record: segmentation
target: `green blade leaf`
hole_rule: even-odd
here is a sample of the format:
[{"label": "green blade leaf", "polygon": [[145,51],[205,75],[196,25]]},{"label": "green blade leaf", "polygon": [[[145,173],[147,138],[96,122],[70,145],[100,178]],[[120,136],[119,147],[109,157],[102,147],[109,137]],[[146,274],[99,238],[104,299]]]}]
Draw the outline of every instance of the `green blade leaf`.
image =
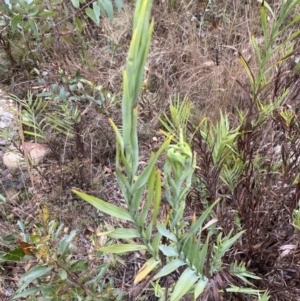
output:
[{"label": "green blade leaf", "polygon": [[202,274],[203,274],[204,266],[205,262],[207,259],[207,254],[209,239],[209,235],[208,235],[206,240],[199,253],[197,262],[195,264],[197,267],[197,271]]},{"label": "green blade leaf", "polygon": [[127,220],[133,222],[132,218],[130,214],[127,210],[120,208],[114,205],[97,198],[87,194],[81,192],[74,189],[72,189],[72,192],[91,204],[99,210],[111,216],[125,220]]},{"label": "green blade leaf", "polygon": [[83,28],[83,24],[80,18],[76,17],[75,16],[74,20],[76,27],[80,33],[82,32]]},{"label": "green blade leaf", "polygon": [[146,228],[145,233],[145,237],[147,242],[150,242],[153,230],[153,222],[152,220]]},{"label": "green blade leaf", "polygon": [[239,287],[232,285],[231,284],[230,288],[226,288],[227,293],[228,292],[239,293],[251,295],[258,295],[259,293],[263,293],[264,291],[256,289],[248,288]]},{"label": "green blade leaf", "polygon": [[161,175],[161,171],[158,169],[156,173],[156,180],[155,191],[153,209],[153,215],[152,220],[153,222],[157,220],[156,219],[158,215],[160,208],[161,201],[162,197],[162,190]]},{"label": "green blade leaf", "polygon": [[65,255],[68,250],[69,246],[76,234],[76,231],[74,230],[72,230],[69,235],[64,236],[59,244],[58,251],[61,255]]},{"label": "green blade leaf", "polygon": [[[241,53],[239,53],[239,57],[242,64],[249,78],[251,84],[252,90],[255,84],[255,78],[249,65],[246,60]],[[258,51],[257,53],[258,57],[260,54]]]},{"label": "green blade leaf", "polygon": [[0,256],[0,262],[3,261],[20,261],[24,258],[25,254],[22,249],[23,248],[17,248],[15,249],[10,251],[6,253],[4,252],[2,253],[1,251]]},{"label": "green blade leaf", "polygon": [[30,270],[20,278],[20,285],[18,291],[18,293],[23,291],[30,283],[43,276],[47,274],[52,270],[53,266],[47,266],[49,267],[43,266],[36,266]]},{"label": "green blade leaf", "polygon": [[219,198],[209,207],[203,212],[199,218],[192,226],[186,234],[184,239],[188,239],[191,235],[198,231],[202,226],[202,225],[207,218],[211,212],[213,208],[220,200],[220,198]]},{"label": "green blade leaf", "polygon": [[58,271],[59,277],[60,275],[61,280],[66,280],[67,278],[67,272],[63,269],[59,269]]},{"label": "green blade leaf", "polygon": [[[265,1],[264,0],[264,5],[269,11],[274,19],[276,19],[276,17],[272,9],[269,4]],[[261,3],[262,3],[263,0],[257,0]]]},{"label": "green blade leaf", "polygon": [[163,224],[158,223],[157,225],[157,229],[159,232],[160,233],[164,236],[168,238],[172,241],[177,242],[177,239],[175,235],[168,230],[166,228]]},{"label": "green blade leaf", "polygon": [[181,266],[183,266],[187,264],[183,261],[179,259],[174,259],[176,260],[173,260],[166,265],[154,276],[153,280],[156,280],[160,278],[170,274]]},{"label": "green blade leaf", "polygon": [[94,10],[90,8],[86,8],[85,12],[86,14],[95,24],[99,26],[100,24],[100,12],[99,15],[96,15],[95,11]]},{"label": "green blade leaf", "polygon": [[39,13],[38,16],[42,18],[49,18],[54,17],[57,13],[58,12],[50,11],[46,12],[48,11],[43,11]]},{"label": "green blade leaf", "polygon": [[155,236],[151,245],[153,249],[154,250],[156,255],[158,255],[159,248],[159,244],[161,240],[162,236],[161,233],[157,232]]},{"label": "green blade leaf", "polygon": [[179,255],[177,250],[174,248],[169,246],[161,245],[160,244],[159,248],[164,255],[167,256],[177,256]]},{"label": "green blade leaf", "polygon": [[151,173],[149,177],[147,191],[148,189],[147,202],[147,206],[149,206],[152,202],[155,189],[154,187],[155,187],[156,176],[155,167],[154,167],[151,172]]},{"label": "green blade leaf", "polygon": [[103,1],[99,2],[99,5],[100,3],[102,10],[103,8],[106,13],[109,19],[112,20],[113,18],[113,5],[111,1],[112,0],[102,0]]},{"label": "green blade leaf", "polygon": [[139,232],[135,229],[122,228],[118,228],[118,229],[113,230],[97,234],[97,236],[105,235],[112,238],[119,239],[128,239],[140,237],[140,236]]},{"label": "green blade leaf", "polygon": [[123,6],[123,0],[116,0],[114,1],[117,8],[118,12],[120,12]]},{"label": "green blade leaf", "polygon": [[72,3],[75,8],[79,8],[80,5],[79,0],[71,0]]},{"label": "green blade leaf", "polygon": [[263,4],[261,7],[261,22],[263,30],[264,38],[266,42],[267,40],[267,18],[265,5]]},{"label": "green blade leaf", "polygon": [[40,288],[36,287],[33,287],[29,288],[29,289],[22,292],[16,294],[16,296],[15,294],[11,300],[13,300],[24,297],[29,296],[33,296],[37,293],[40,292]]},{"label": "green blade leaf", "polygon": [[244,229],[243,231],[241,231],[231,238],[229,239],[228,240],[229,236],[229,235],[225,238],[222,244],[222,247],[220,251],[219,251],[222,256],[226,253],[233,244],[237,241],[240,236],[246,232]]},{"label": "green blade leaf", "polygon": [[113,245],[99,248],[98,250],[105,253],[109,253],[120,254],[134,251],[147,250],[147,247],[143,245],[129,244],[121,244],[117,245]]},{"label": "green blade leaf", "polygon": [[194,296],[194,300],[198,300],[197,299],[201,294],[204,290],[208,282],[208,280],[205,276],[204,278],[199,280],[195,286]]},{"label": "green blade leaf", "polygon": [[74,272],[78,272],[81,271],[79,272],[87,271],[89,266],[88,267],[88,262],[86,260],[80,259],[82,260],[79,260],[71,264],[73,265],[70,266],[70,270]]},{"label": "green blade leaf", "polygon": [[159,149],[156,153],[151,159],[147,167],[146,167],[142,173],[138,178],[133,187],[133,191],[145,185],[148,181],[152,171],[153,167],[161,153],[167,148],[172,138],[172,136],[171,136],[167,138]]},{"label": "green blade leaf", "polygon": [[141,268],[138,272],[138,273],[134,281],[134,285],[135,284],[139,282],[145,278],[153,269],[155,269],[158,264],[160,264],[160,261],[156,260],[153,257],[148,260],[147,261]]},{"label": "green blade leaf", "polygon": [[73,45],[77,45],[77,44],[71,37],[66,35],[62,35],[61,37],[64,41],[65,42],[68,44]]},{"label": "green blade leaf", "polygon": [[120,148],[120,152],[123,153],[124,153],[124,140],[119,129],[116,124],[115,124],[111,118],[108,119],[114,131],[116,136],[117,144],[118,144]]},{"label": "green blade leaf", "polygon": [[25,227],[24,223],[20,220],[17,222],[17,224],[23,233],[25,232]]},{"label": "green blade leaf", "polygon": [[13,17],[11,21],[11,30],[13,34],[15,32],[17,27],[22,20],[22,16],[21,15],[17,15]]},{"label": "green blade leaf", "polygon": [[194,271],[193,271],[189,268],[187,268],[180,277],[175,286],[170,300],[173,301],[178,301],[191,289],[194,284],[199,278],[200,277],[196,275]]},{"label": "green blade leaf", "polygon": [[38,26],[34,20],[33,19],[29,19],[28,22],[28,24],[32,30],[32,31],[35,35],[38,40],[39,36],[40,38],[38,30]]}]

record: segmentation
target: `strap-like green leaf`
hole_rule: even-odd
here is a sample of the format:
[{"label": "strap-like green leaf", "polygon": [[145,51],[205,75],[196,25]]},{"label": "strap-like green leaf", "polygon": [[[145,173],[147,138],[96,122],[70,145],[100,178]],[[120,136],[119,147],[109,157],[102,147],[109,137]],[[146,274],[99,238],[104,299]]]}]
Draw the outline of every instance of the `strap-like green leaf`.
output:
[{"label": "strap-like green leaf", "polygon": [[174,248],[170,246],[160,245],[159,248],[165,256],[177,256],[179,255],[177,250]]},{"label": "strap-like green leaf", "polygon": [[135,229],[121,228],[117,228],[119,229],[116,229],[98,234],[98,236],[105,235],[112,238],[121,239],[128,239],[140,237],[140,236],[139,232]]},{"label": "strap-like green leaf", "polygon": [[157,228],[159,232],[160,233],[164,236],[175,242],[177,242],[177,238],[176,237],[173,233],[166,229],[166,227],[162,224],[158,223],[157,226]]},{"label": "strap-like green leaf", "polygon": [[119,13],[120,11],[123,6],[123,1],[121,0],[116,0],[114,1],[118,11]]},{"label": "strap-like green leaf", "polygon": [[37,293],[40,292],[40,288],[38,287],[32,287],[27,290],[16,294],[16,296],[15,294],[11,300],[13,300],[28,296],[33,296]]},{"label": "strap-like green leaf", "polygon": [[58,251],[61,255],[64,255],[68,250],[69,246],[76,234],[76,231],[74,230],[72,230],[69,235],[65,235],[62,239],[59,244]]},{"label": "strap-like green leaf", "polygon": [[155,192],[153,208],[153,214],[152,221],[156,221],[156,219],[158,215],[160,208],[161,198],[162,194],[162,190],[161,185],[162,185],[161,180],[161,171],[158,169],[156,173],[156,179]]},{"label": "strap-like green leaf", "polygon": [[198,220],[194,223],[185,236],[185,239],[187,239],[193,234],[197,232],[202,226],[202,225],[207,218],[211,212],[213,208],[220,200],[220,198],[219,198],[209,207],[202,213]]},{"label": "strap-like green leaf", "polygon": [[167,138],[159,149],[156,153],[150,160],[149,164],[148,165],[144,170],[140,176],[139,176],[137,181],[136,182],[133,187],[133,191],[145,185],[148,181],[151,174],[151,172],[158,158],[165,149],[166,149],[170,142],[172,138],[172,136],[171,136]]},{"label": "strap-like green leaf", "polygon": [[230,288],[226,288],[226,291],[229,292],[245,294],[252,295],[259,295],[259,293],[263,293],[264,291],[256,289],[248,288],[239,287],[232,285],[231,284]]},{"label": "strap-like green leaf", "polygon": [[[241,53],[239,53],[239,57],[242,64],[249,78],[251,85],[252,89],[254,88],[255,82],[255,78],[249,65],[246,60]],[[257,42],[254,36],[252,39],[252,41],[255,48],[256,50],[257,57],[260,58],[260,55],[259,48],[255,46],[257,45]]]},{"label": "strap-like green leaf", "polygon": [[[265,1],[264,2],[264,6],[268,9],[271,14],[274,20],[275,18],[276,20],[276,17],[272,9],[269,4]],[[263,0],[257,0],[261,3],[262,3]]]},{"label": "strap-like green leaf", "polygon": [[207,259],[207,254],[209,239],[209,235],[208,235],[205,242],[200,251],[198,254],[198,259],[196,263],[195,261],[195,265],[196,267],[198,272],[202,274],[203,274],[204,266],[205,261],[209,259]]},{"label": "strap-like green leaf", "polygon": [[36,266],[30,270],[20,278],[20,285],[18,291],[18,292],[22,292],[29,284],[38,278],[39,278],[49,273],[53,268],[53,266]]},{"label": "strap-like green leaf", "polygon": [[221,256],[223,256],[229,249],[238,239],[245,231],[244,229],[243,231],[241,231],[231,238],[229,238],[230,236],[230,234],[224,239],[222,243],[222,247],[219,252],[220,252]]},{"label": "strap-like green leaf", "polygon": [[152,236],[153,228],[153,222],[152,220],[146,228],[145,233],[145,237],[147,242],[150,242]]},{"label": "strap-like green leaf", "polygon": [[17,248],[15,249],[10,251],[6,253],[4,252],[0,252],[0,262],[5,261],[20,261],[24,258],[25,254],[22,249],[23,248]]},{"label": "strap-like green leaf", "polygon": [[156,177],[155,167],[154,166],[150,174],[148,182],[147,194],[147,206],[152,203],[154,193],[155,189],[155,185]]},{"label": "strap-like green leaf", "polygon": [[131,216],[129,212],[126,210],[104,201],[95,197],[76,190],[72,188],[72,192],[91,204],[98,209],[103,212],[114,217],[119,218],[124,220],[133,221]]},{"label": "strap-like green leaf", "polygon": [[183,261],[179,259],[175,259],[170,262],[165,266],[155,275],[153,279],[155,280],[170,274],[181,266],[183,266],[187,264]]},{"label": "strap-like green leaf", "polygon": [[198,300],[196,299],[201,295],[205,288],[208,282],[208,280],[205,276],[205,278],[199,280],[195,286],[194,295],[194,300]]},{"label": "strap-like green leaf", "polygon": [[261,21],[264,37],[264,38],[266,42],[268,38],[267,35],[267,19],[266,8],[264,4],[264,1],[263,4],[261,7]]},{"label": "strap-like green leaf", "polygon": [[109,253],[120,254],[135,251],[145,250],[147,249],[146,246],[142,245],[130,244],[120,244],[118,245],[113,245],[99,248],[98,250],[105,253]]},{"label": "strap-like green leaf", "polygon": [[145,278],[151,271],[155,269],[160,262],[159,260],[155,260],[153,257],[148,260],[147,261],[138,272],[138,273],[134,281],[134,285],[135,284],[139,282]]},{"label": "strap-like green leaf", "polygon": [[11,23],[11,29],[12,33],[14,33],[16,29],[20,22],[21,24],[22,20],[22,15],[16,15],[12,18]]},{"label": "strap-like green leaf", "polygon": [[100,11],[95,11],[92,9],[88,7],[89,8],[86,8],[85,12],[87,16],[91,18],[91,19],[95,24],[99,26],[100,22]]},{"label": "strap-like green leaf", "polygon": [[100,2],[97,3],[100,4],[100,8],[105,11],[109,19],[112,20],[113,18],[113,5],[111,1],[109,0],[103,0]]},{"label": "strap-like green leaf", "polygon": [[79,8],[80,5],[79,0],[71,0],[72,3],[75,8]]},{"label": "strap-like green leaf", "polygon": [[121,151],[125,150],[124,149],[124,144],[122,136],[119,129],[118,128],[111,118],[108,119],[116,135],[117,144],[118,142],[121,148]]},{"label": "strap-like green leaf", "polygon": [[158,232],[157,232],[155,236],[151,245],[156,254],[157,255],[158,255],[160,240],[161,242],[162,234]]},{"label": "strap-like green leaf", "polygon": [[199,278],[200,277],[196,275],[196,273],[189,268],[187,268],[180,277],[176,284],[170,300],[171,301],[178,301],[191,289],[194,284]]}]

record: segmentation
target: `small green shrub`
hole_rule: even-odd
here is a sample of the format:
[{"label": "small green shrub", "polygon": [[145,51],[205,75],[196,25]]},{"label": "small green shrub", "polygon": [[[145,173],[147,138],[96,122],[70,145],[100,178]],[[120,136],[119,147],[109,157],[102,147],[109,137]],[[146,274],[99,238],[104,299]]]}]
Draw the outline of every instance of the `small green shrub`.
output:
[{"label": "small green shrub", "polygon": [[[92,102],[98,105],[98,110],[105,112],[106,107],[113,105],[115,103],[119,103],[118,98],[108,91],[101,85],[96,85],[91,81],[88,80],[81,75],[78,69],[74,76],[68,75],[62,68],[57,69],[61,79],[61,84],[54,84],[50,85],[50,91],[37,94],[38,97],[41,97],[47,100],[52,100],[58,103],[76,103],[80,104],[90,102]],[[40,77],[40,84],[45,84],[44,80]]]},{"label": "small green shrub", "polygon": [[5,252],[0,251],[0,264],[4,264],[9,261],[26,263],[34,260],[34,263],[30,269],[21,276],[18,289],[11,300],[23,300],[26,296],[27,300],[68,300],[83,300],[87,301],[98,300],[123,300],[124,293],[119,290],[114,288],[114,283],[112,279],[107,279],[107,272],[109,269],[109,263],[103,264],[91,269],[92,262],[82,259],[75,259],[76,248],[73,241],[77,231],[73,230],[66,234],[63,233],[64,225],[49,219],[49,214],[48,209],[45,205],[42,210],[41,221],[35,223],[33,233],[29,234],[26,230],[26,226],[20,221],[17,223],[21,231],[19,234],[15,233],[2,238],[0,242],[8,248],[18,243],[19,247],[10,250]]},{"label": "small green shrub", "polygon": [[[63,1],[58,1],[54,2],[48,1],[41,1],[9,0],[0,6],[0,28],[2,29],[0,35],[0,43],[6,54],[6,59],[2,60],[0,64],[0,71],[9,72],[10,65],[15,66],[19,64],[24,66],[27,64],[30,68],[38,70],[39,64],[44,55],[45,50],[51,47],[55,47],[61,51],[61,56],[66,50],[65,45],[79,45],[84,46],[84,40],[81,36],[86,23],[81,12],[84,8],[86,14],[96,25],[100,26],[100,14],[113,20],[114,12],[113,2],[109,0],[101,0],[89,2],[73,0],[69,2]],[[123,7],[123,0],[115,0],[114,2],[118,11]],[[67,5],[72,3],[73,9]],[[80,5],[84,6],[81,9]]]},{"label": "small green shrub", "polygon": [[[88,6],[85,10],[86,15],[97,25],[101,24],[100,23],[100,18],[101,14],[105,14],[103,15],[106,16],[111,20],[113,19],[114,15],[114,11],[113,2],[110,0],[104,0],[90,1],[82,0],[81,1],[77,0],[71,0],[72,3],[75,8],[80,8],[80,5],[85,6],[86,2]],[[123,0],[114,0],[114,3],[117,8],[119,12],[123,6]]]}]

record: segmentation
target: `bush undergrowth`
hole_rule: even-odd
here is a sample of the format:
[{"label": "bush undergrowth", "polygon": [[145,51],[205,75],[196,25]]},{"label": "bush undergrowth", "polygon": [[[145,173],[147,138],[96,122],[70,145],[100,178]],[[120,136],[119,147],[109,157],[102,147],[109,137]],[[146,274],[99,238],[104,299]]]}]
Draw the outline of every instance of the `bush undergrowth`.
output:
[{"label": "bush undergrowth", "polygon": [[[113,219],[113,226],[96,233],[105,243],[99,247],[94,236],[92,240],[100,263],[90,267],[87,260],[73,258],[72,242],[76,236],[75,230],[63,235],[63,226],[50,219],[47,207],[42,209],[39,223],[35,224],[35,231],[29,235],[24,224],[19,222],[20,248],[1,253],[1,262],[35,260],[34,265],[20,279],[20,285],[14,299],[26,297],[36,300],[40,297],[51,300],[152,300],[181,300],[185,295],[194,300],[277,300],[295,300],[298,290],[279,292],[277,288],[283,288],[287,280],[296,275],[297,266],[291,262],[297,245],[300,185],[299,159],[300,155],[300,125],[296,100],[299,92],[295,87],[299,79],[300,62],[294,60],[299,51],[295,42],[300,32],[292,30],[299,21],[299,16],[289,20],[300,1],[286,0],[277,12],[266,1],[260,1],[260,16],[263,44],[253,35],[251,40],[255,54],[257,68],[253,68],[243,54],[234,48],[249,79],[249,87],[237,81],[247,96],[242,108],[236,108],[236,115],[221,111],[217,123],[204,116],[199,123],[195,123],[192,100],[178,96],[171,98],[169,112],[162,115],[160,121],[165,140],[157,151],[152,153],[146,165],[140,166],[140,146],[138,132],[138,102],[154,24],[150,19],[152,0],[137,0],[135,10],[131,42],[123,75],[122,126],[109,119],[116,137],[116,150],[115,171],[120,190],[125,201],[126,209],[74,188],[72,192]],[[73,102],[85,98],[103,107],[103,98],[109,97],[114,99],[110,93],[79,76],[72,79],[62,74],[66,81],[64,87],[39,95],[51,101],[62,100],[56,110],[46,114],[36,121],[36,113],[43,112],[45,103],[37,99],[30,108],[30,101],[23,103],[21,117],[29,135],[42,138],[48,126],[80,144],[85,138],[83,133],[73,132],[74,126],[81,119],[75,106],[69,106],[70,96]],[[129,253],[143,254],[145,261],[142,267],[135,273],[133,289],[126,293],[114,287],[113,268],[106,261],[116,256],[122,256]],[[176,10],[180,7],[179,1],[168,1],[169,8]],[[13,236],[2,237],[2,242],[9,246],[12,242]],[[70,123],[59,121],[70,112]],[[158,168],[158,162],[163,157],[163,169]],[[171,284],[167,281],[170,276],[176,280]],[[85,84],[87,88],[81,89],[79,83]],[[74,7],[80,2],[72,1]],[[28,115],[32,107],[33,113]]]}]

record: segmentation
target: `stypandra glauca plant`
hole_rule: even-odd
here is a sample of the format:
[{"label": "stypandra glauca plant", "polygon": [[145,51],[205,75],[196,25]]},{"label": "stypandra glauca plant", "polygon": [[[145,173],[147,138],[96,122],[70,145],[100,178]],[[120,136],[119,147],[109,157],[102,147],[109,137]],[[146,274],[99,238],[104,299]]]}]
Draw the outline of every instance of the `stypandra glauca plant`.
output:
[{"label": "stypandra glauca plant", "polygon": [[[154,294],[161,300],[177,301],[187,294],[192,294],[194,301],[203,293],[215,271],[222,269],[222,258],[226,252],[239,238],[243,232],[233,235],[233,230],[225,236],[216,230],[217,219],[211,219],[210,215],[214,207],[220,200],[215,200],[197,219],[195,215],[190,223],[184,220],[185,212],[186,198],[191,186],[192,178],[196,165],[196,158],[189,145],[184,138],[186,133],[181,128],[182,122],[177,123],[172,134],[166,133],[166,139],[157,152],[152,154],[148,164],[142,171],[138,173],[139,161],[139,146],[137,132],[137,119],[138,115],[137,104],[140,89],[146,60],[148,54],[154,22],[150,21],[151,0],[137,0],[134,18],[132,39],[127,60],[126,68],[123,73],[122,128],[120,129],[110,120],[116,135],[116,173],[119,186],[127,205],[127,210],[77,190],[73,189],[75,194],[91,204],[101,211],[111,216],[128,222],[132,228],[118,228],[106,231],[102,235],[130,242],[110,245],[99,248],[100,252],[119,254],[138,251],[144,251],[147,255],[147,260],[136,276],[134,282],[136,284],[144,280],[145,288],[150,281],[153,287]],[[176,272],[180,273],[176,283],[170,287],[159,282],[161,278]],[[161,172],[155,165],[162,152],[166,152],[166,161],[164,165],[164,182],[161,181]],[[232,291],[259,295],[259,290],[230,287]],[[166,201],[169,208],[163,218],[160,217],[164,207],[161,203],[163,192],[163,185]],[[176,116],[178,102],[175,102],[173,116]],[[244,272],[243,276],[251,278],[251,273]],[[214,235],[216,243],[212,244],[211,239]],[[244,270],[244,266],[237,266],[240,270]],[[207,268],[212,262],[211,269]]]}]

